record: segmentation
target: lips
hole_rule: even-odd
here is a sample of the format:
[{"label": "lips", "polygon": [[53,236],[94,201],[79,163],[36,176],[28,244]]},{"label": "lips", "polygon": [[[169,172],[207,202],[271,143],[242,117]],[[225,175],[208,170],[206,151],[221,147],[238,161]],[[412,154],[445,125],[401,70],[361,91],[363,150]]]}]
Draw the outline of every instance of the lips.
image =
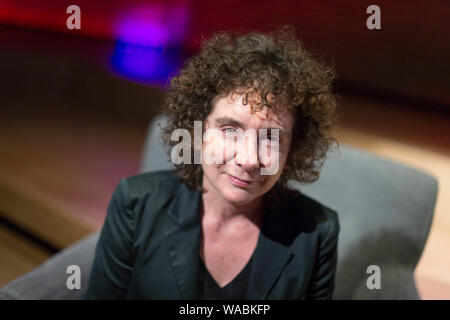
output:
[{"label": "lips", "polygon": [[246,180],[241,179],[229,174],[228,175],[228,176],[231,182],[236,185],[244,187],[247,186],[252,183],[252,181]]}]

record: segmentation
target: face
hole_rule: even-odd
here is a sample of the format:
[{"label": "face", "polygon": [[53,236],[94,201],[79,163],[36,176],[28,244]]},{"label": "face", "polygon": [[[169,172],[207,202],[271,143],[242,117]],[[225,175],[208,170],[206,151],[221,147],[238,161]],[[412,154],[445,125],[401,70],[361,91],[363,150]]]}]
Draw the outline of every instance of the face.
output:
[{"label": "face", "polygon": [[[291,111],[286,108],[274,114],[273,109],[266,107],[252,114],[250,104],[243,105],[242,96],[236,94],[230,95],[217,99],[206,121],[202,152],[203,187],[218,197],[237,205],[247,204],[258,199],[272,188],[280,176],[285,165],[290,147],[294,119]],[[212,154],[214,162],[210,160]],[[268,136],[263,135],[265,130]],[[278,150],[275,148],[278,143]],[[279,129],[273,131],[269,129]]]}]

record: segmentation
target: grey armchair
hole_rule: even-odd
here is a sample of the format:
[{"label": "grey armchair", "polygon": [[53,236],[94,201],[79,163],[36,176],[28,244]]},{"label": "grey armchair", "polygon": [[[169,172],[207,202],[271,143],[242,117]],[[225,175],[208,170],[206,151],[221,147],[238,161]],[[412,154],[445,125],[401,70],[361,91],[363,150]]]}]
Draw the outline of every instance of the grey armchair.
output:
[{"label": "grey armchair", "polygon": [[[334,299],[420,299],[414,280],[414,271],[425,245],[433,216],[438,187],[436,179],[423,172],[345,145],[340,147],[340,152],[330,154],[323,168],[319,181],[310,185],[301,185],[295,181],[289,182],[292,187],[301,189],[302,192],[336,210],[340,218],[341,230],[338,248],[338,263]],[[65,249],[31,272],[0,289],[0,298],[7,299],[79,299],[83,291],[86,287],[98,237],[98,232]],[[158,123],[164,123],[167,119],[160,115],[150,125],[147,143],[144,149],[142,164],[142,171],[152,171],[173,168],[168,160],[161,142]],[[71,263],[81,267],[81,290],[68,290],[66,284],[66,269]],[[367,285],[368,277],[367,268],[373,265],[379,266],[381,285],[380,289],[369,289]]]}]

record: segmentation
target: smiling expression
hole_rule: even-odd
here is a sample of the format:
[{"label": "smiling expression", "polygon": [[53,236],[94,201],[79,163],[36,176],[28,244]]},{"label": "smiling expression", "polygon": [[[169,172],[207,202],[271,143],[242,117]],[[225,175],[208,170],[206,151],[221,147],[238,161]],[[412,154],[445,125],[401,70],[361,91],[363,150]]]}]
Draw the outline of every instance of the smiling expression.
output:
[{"label": "smiling expression", "polygon": [[[223,159],[212,164],[202,160],[203,180],[203,187],[230,202],[241,205],[249,203],[265,194],[274,186],[281,174],[285,165],[290,148],[294,119],[290,110],[283,107],[279,113],[266,106],[252,115],[249,105],[243,104],[242,96],[235,94],[231,94],[217,99],[210,114],[206,120],[205,127],[206,131],[213,131],[217,133],[210,139],[205,135],[203,142],[202,157],[206,156],[206,151],[221,155]],[[278,170],[270,174],[261,174],[262,170],[271,166],[276,161]],[[267,129],[267,137],[259,135],[260,129]],[[271,129],[278,129],[279,135],[270,135]],[[279,144],[277,149],[270,148],[275,143]],[[256,134],[246,134],[252,131]],[[236,143],[241,140],[242,144]]]}]

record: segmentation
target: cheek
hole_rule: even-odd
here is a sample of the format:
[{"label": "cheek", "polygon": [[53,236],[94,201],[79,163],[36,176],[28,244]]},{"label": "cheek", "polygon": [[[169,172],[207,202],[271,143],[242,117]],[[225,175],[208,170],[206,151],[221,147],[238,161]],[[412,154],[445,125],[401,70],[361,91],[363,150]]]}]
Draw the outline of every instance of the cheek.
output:
[{"label": "cheek", "polygon": [[262,142],[260,150],[260,162],[262,166],[261,173],[263,175],[274,176],[275,180],[278,178],[282,171],[286,162],[289,149],[283,144],[279,145],[273,142]]},{"label": "cheek", "polygon": [[280,151],[279,146],[276,145],[267,141],[263,141],[260,143],[259,152],[259,158],[261,165],[266,166],[270,166],[277,162],[278,162],[279,164],[281,155]]},{"label": "cheek", "polygon": [[202,163],[209,165],[219,165],[223,164],[227,162],[226,149],[227,144],[225,140],[222,136],[220,132],[214,131],[216,132],[210,131],[204,135],[202,155]]}]

